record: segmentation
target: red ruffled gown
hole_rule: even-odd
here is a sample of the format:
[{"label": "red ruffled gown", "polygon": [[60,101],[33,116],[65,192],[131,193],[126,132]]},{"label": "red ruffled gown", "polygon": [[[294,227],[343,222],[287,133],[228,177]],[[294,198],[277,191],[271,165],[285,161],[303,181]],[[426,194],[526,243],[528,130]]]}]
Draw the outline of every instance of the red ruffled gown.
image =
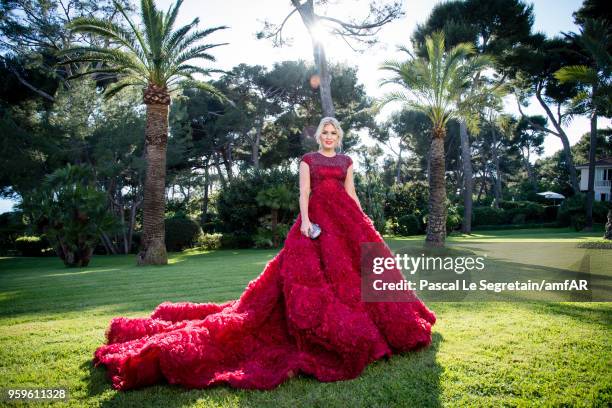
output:
[{"label": "red ruffled gown", "polygon": [[[255,389],[272,389],[296,374],[311,375],[321,381],[347,380],[357,377],[368,364],[385,356],[425,347],[431,343],[431,326],[437,321],[435,316],[412,291],[415,300],[407,302],[363,302],[360,295],[360,242],[384,242],[370,220],[343,188],[347,170],[353,160],[343,153],[330,157],[313,151],[300,158],[309,164],[311,178],[310,221],[321,225],[322,234],[314,241],[300,233],[301,216],[297,217],[280,251],[266,265],[262,273],[249,283],[239,299],[221,303],[164,302],[158,305],[149,318],[113,318],[106,332],[107,343],[94,352],[94,365],[105,364],[114,389],[127,390],[162,382],[181,385],[187,388],[202,388],[224,383],[236,388]],[[386,254],[394,256],[385,244]]]}]

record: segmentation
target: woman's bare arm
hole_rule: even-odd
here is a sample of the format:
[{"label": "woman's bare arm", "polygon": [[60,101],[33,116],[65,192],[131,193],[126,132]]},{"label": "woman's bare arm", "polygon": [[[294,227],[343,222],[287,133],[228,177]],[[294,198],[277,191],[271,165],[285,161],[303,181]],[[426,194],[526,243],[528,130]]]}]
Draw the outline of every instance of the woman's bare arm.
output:
[{"label": "woman's bare arm", "polygon": [[305,161],[301,161],[299,168],[299,179],[300,193],[299,202],[302,224],[300,229],[302,233],[307,236],[311,225],[309,218],[308,211],[309,200],[310,194],[310,174],[309,165]]},{"label": "woman's bare arm", "polygon": [[352,164],[348,167],[347,172],[347,174],[345,180],[345,189],[350,196],[354,199],[360,209],[363,211],[361,206],[357,195],[355,190],[353,174],[353,166]]}]

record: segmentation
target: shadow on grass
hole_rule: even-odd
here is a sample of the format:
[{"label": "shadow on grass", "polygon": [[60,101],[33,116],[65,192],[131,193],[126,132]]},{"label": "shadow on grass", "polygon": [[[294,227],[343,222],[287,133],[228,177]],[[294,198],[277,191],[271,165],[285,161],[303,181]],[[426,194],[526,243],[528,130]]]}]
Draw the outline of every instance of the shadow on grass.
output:
[{"label": "shadow on grass", "polygon": [[222,302],[236,298],[243,292],[248,282],[262,272],[266,263],[274,255],[273,251],[263,250],[247,250],[242,251],[222,250],[205,253],[173,254],[171,260],[181,260],[162,267],[137,267],[132,256],[99,256],[88,268],[65,268],[57,258],[17,258],[0,260],[0,317],[18,319],[25,314],[30,321],[39,317],[48,319],[54,315],[62,315],[72,313],[128,313],[145,311],[147,315],[162,301]]},{"label": "shadow on grass", "polygon": [[609,328],[612,327],[612,306],[608,303],[595,303],[604,307],[594,307],[584,303],[575,304],[571,303],[532,302],[526,304],[539,312],[555,315],[563,315],[582,322],[586,322],[603,325]]},{"label": "shadow on grass", "polygon": [[[360,376],[352,380],[322,383],[311,376],[302,375],[288,380],[273,390],[247,390],[235,389],[226,385],[219,385],[203,389],[188,389],[164,382],[139,389],[124,391],[113,391],[104,366],[95,368],[90,360],[82,362],[81,367],[89,371],[89,377],[83,379],[88,385],[87,394],[90,399],[99,398],[103,407],[126,406],[152,407],[167,406],[190,406],[197,402],[213,406],[242,406],[309,407],[313,406],[336,407],[386,407],[399,406],[442,407],[440,381],[443,369],[435,359],[443,339],[439,333],[433,333],[431,345],[424,349],[393,356],[389,359],[384,358],[369,365]],[[110,398],[106,399],[102,394],[112,391]]]}]

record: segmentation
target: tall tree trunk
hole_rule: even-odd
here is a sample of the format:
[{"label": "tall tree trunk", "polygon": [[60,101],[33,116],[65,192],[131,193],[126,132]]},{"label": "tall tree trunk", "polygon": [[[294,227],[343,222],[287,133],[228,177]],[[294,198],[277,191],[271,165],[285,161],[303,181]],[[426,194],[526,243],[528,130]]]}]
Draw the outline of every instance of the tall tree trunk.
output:
[{"label": "tall tree trunk", "polygon": [[429,178],[429,209],[427,229],[426,244],[438,247],[444,246],[446,234],[446,201],[445,170],[445,158],[444,145],[445,127],[438,127],[433,130],[430,153]]},{"label": "tall tree trunk", "polygon": [[497,133],[495,129],[491,123],[491,130],[490,130],[492,138],[493,158],[495,169],[496,175],[495,179],[494,198],[494,207],[499,209],[499,203],[502,198],[502,190],[501,173],[499,163],[499,156],[497,140]]},{"label": "tall tree trunk", "polygon": [[220,166],[219,161],[220,156],[217,154],[215,154],[214,162],[219,178],[222,188],[226,188],[227,182],[224,176]]},{"label": "tall tree trunk", "polygon": [[147,158],[147,166],[144,192],[143,225],[143,249],[138,256],[138,265],[158,265],[167,264],[167,253],[165,243],[165,227],[164,223],[165,205],[166,149],[167,151],[169,96],[166,103],[147,103],[145,94],[145,101],[147,108],[147,113],[145,133],[145,146]]},{"label": "tall tree trunk", "polygon": [[[481,201],[481,197],[483,193],[486,189],[486,185],[487,173],[486,168],[486,164],[487,163],[483,163],[483,166],[481,179],[481,183],[479,191],[477,198],[477,202],[480,203]],[[483,157],[483,162],[484,162],[484,158]]]},{"label": "tall tree trunk", "polygon": [[231,183],[233,179],[233,172],[232,168],[233,164],[232,153],[232,145],[228,143],[223,149],[222,152],[224,163],[223,163],[227,173],[228,181]]},{"label": "tall tree trunk", "polygon": [[312,46],[314,47],[315,60],[318,70],[318,74],[320,78],[320,94],[322,109],[323,117],[335,117],[335,109],[334,109],[331,91],[331,75],[329,71],[323,44],[317,42],[317,44]]},{"label": "tall tree trunk", "polygon": [[104,243],[105,249],[111,253],[111,254],[116,255],[118,254],[118,251],[116,247],[106,232],[102,231],[100,236],[103,243]]},{"label": "tall tree trunk", "polygon": [[207,158],[204,163],[204,194],[202,204],[201,226],[204,227],[204,226],[208,220],[209,192],[210,175],[209,166],[209,158]]},{"label": "tall tree trunk", "polygon": [[526,155],[522,155],[522,161],[527,173],[529,182],[533,186],[534,190],[537,188],[537,184],[536,175],[533,167],[530,162],[529,146],[528,148],[527,146],[527,153]]},{"label": "tall tree trunk", "polygon": [[466,234],[471,234],[471,223],[473,203],[473,169],[471,161],[471,154],[468,131],[465,121],[461,120],[459,122],[459,126],[461,142],[462,165],[463,171],[463,193],[464,211],[462,225],[462,232]]},{"label": "tall tree trunk", "polygon": [[556,135],[561,139],[565,158],[566,167],[570,176],[570,182],[573,190],[576,194],[580,192],[579,185],[577,179],[576,170],[574,166],[569,140],[559,121],[557,120],[548,106],[543,99],[541,94],[542,88],[538,87],[535,94],[537,99],[556,129],[557,133]]},{"label": "tall tree trunk", "polygon": [[314,12],[313,0],[306,0],[302,5],[299,0],[291,0],[293,5],[298,11],[311,37],[313,48],[314,63],[317,68],[317,73],[319,77],[319,87],[322,110],[323,117],[334,117],[335,115],[331,92],[331,78],[325,53],[324,46],[314,34],[312,30],[317,25],[317,19]]},{"label": "tall tree trunk", "polygon": [[252,145],[252,159],[253,165],[255,169],[259,169],[260,168],[259,159],[259,152],[261,141],[261,136],[264,122],[263,117],[257,127],[256,132],[255,139]]},{"label": "tall tree trunk", "polygon": [[[586,207],[586,219],[585,230],[590,231],[593,227],[593,206],[595,191],[594,193],[595,170],[596,151],[597,143],[597,111],[595,107],[593,107],[593,111],[591,117],[591,123],[589,155],[589,164],[588,187]],[[594,105],[595,95],[597,88],[595,84],[593,87],[592,100]]]},{"label": "tall tree trunk", "polygon": [[127,250],[126,254],[130,253],[132,249],[132,245],[133,233],[135,228],[136,218],[136,213],[138,209],[142,203],[142,199],[137,201],[133,201],[130,210],[130,220],[128,234]]},{"label": "tall tree trunk", "polygon": [[401,182],[401,174],[402,154],[402,144],[400,140],[399,147],[399,152],[397,165],[396,174],[396,184],[402,183]]}]

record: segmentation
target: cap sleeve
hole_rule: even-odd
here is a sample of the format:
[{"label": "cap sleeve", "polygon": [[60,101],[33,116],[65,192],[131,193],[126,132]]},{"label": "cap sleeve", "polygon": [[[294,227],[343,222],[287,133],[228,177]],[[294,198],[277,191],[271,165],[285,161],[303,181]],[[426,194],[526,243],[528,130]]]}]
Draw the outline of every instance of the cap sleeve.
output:
[{"label": "cap sleeve", "polygon": [[300,158],[300,162],[304,161],[306,163],[310,166],[312,161],[312,155],[310,153],[306,153]]},{"label": "cap sleeve", "polygon": [[347,168],[351,166],[353,163],[353,162],[350,156],[346,155],[347,164]]}]

